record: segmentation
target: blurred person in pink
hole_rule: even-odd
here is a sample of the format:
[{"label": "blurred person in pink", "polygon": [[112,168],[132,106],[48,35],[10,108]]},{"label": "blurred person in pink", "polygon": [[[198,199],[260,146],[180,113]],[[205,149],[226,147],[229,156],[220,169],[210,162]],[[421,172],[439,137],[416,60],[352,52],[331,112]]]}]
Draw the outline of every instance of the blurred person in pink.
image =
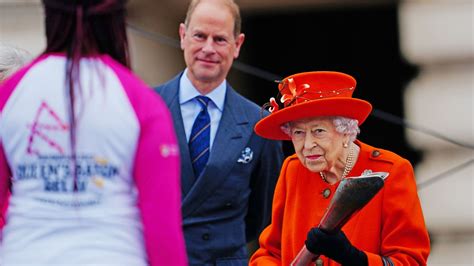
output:
[{"label": "blurred person in pink", "polygon": [[45,52],[0,85],[0,209],[4,208],[10,190],[5,226],[1,230],[3,237],[0,247],[1,266],[20,265],[103,265],[126,266],[187,265],[181,222],[180,201],[180,165],[178,148],[170,113],[161,99],[130,71],[125,24],[125,0],[80,0],[74,1],[44,0],[47,47]]}]

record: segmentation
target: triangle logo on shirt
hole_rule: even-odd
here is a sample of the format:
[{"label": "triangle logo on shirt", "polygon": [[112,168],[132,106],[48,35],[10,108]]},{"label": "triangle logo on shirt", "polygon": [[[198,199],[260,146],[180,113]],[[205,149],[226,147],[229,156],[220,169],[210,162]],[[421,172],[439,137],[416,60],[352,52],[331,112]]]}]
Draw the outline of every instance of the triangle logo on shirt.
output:
[{"label": "triangle logo on shirt", "polygon": [[68,136],[64,134],[70,128],[67,124],[63,122],[56,112],[43,100],[36,113],[35,118],[32,124],[28,125],[30,132],[27,149],[28,154],[40,156],[40,155],[44,155],[44,152],[52,152],[64,155],[64,148],[59,144],[59,139],[63,139]]}]

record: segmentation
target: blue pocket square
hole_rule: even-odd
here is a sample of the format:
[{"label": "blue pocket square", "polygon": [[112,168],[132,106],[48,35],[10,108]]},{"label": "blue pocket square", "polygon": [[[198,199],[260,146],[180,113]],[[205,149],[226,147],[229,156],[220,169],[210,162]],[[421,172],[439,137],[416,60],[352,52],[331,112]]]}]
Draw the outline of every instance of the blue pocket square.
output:
[{"label": "blue pocket square", "polygon": [[246,147],[243,151],[242,149],[241,155],[237,162],[246,164],[250,162],[253,158],[253,152],[250,147]]}]

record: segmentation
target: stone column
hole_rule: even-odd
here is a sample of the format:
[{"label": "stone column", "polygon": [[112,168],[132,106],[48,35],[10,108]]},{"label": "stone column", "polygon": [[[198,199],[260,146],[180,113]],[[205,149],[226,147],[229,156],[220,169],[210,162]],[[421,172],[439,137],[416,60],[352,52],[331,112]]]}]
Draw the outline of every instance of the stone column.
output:
[{"label": "stone column", "polygon": [[[454,1],[404,1],[400,6],[400,35],[402,51],[405,57],[412,63],[420,67],[419,75],[411,82],[405,92],[405,109],[406,119],[416,125],[436,132],[458,142],[458,144],[409,129],[405,130],[409,140],[414,147],[423,151],[423,160],[415,169],[421,199],[426,222],[432,239],[432,250],[428,265],[472,265],[474,245],[473,196],[474,181],[474,57],[473,24],[473,2],[469,0],[456,0]],[[438,180],[434,182],[428,181],[433,178]],[[444,173],[451,169],[450,173]]]}]

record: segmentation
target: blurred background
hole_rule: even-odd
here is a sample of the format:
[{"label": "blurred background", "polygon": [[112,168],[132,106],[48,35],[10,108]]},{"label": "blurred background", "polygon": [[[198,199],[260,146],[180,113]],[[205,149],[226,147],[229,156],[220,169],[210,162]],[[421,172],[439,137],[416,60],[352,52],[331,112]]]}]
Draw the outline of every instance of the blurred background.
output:
[{"label": "blurred background", "polygon": [[[354,96],[368,100],[374,105],[374,111],[361,129],[360,139],[369,144],[394,151],[410,160],[415,168],[419,194],[432,243],[429,265],[474,265],[474,15],[473,0],[408,0],[404,1],[374,0],[236,0],[241,9],[246,40],[230,74],[229,81],[237,91],[261,105],[277,94],[276,80],[298,72],[322,70],[342,71],[356,77],[358,84]],[[130,44],[133,70],[151,86],[155,86],[173,77],[183,69],[184,63],[178,40],[178,24],[184,20],[188,0],[131,0],[128,7]],[[41,53],[45,46],[43,12],[39,0],[0,0],[0,41],[25,49],[35,56]],[[292,154],[291,145],[285,144],[285,153]]]}]

